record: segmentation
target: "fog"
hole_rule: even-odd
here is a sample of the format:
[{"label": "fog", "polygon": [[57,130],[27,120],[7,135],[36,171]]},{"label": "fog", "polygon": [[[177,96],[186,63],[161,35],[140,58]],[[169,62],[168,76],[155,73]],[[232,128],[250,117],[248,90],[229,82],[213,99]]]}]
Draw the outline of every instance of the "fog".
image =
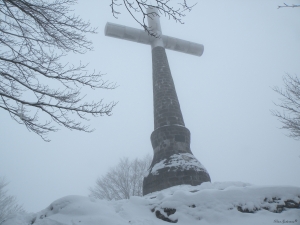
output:
[{"label": "fog", "polygon": [[[300,76],[300,8],[276,8],[284,3],[280,0],[226,1],[198,1],[198,3],[184,19],[184,25],[164,17],[160,18],[163,34],[194,42],[204,44],[204,54],[200,57],[166,50],[186,126],[191,131],[191,150],[196,157],[206,168],[213,182],[230,181],[240,181],[258,185],[281,185],[300,186],[300,142],[288,137],[288,131],[281,129],[281,123],[271,114],[270,110],[278,109],[274,103],[280,103],[279,96],[271,88],[276,86],[283,87],[282,77],[287,73]],[[0,132],[0,175],[10,182],[8,186],[9,194],[14,195],[27,211],[36,212],[43,209],[56,199],[68,195],[89,195],[88,187],[93,186],[97,177],[103,175],[118,162],[121,157],[139,158],[152,153],[150,138],[153,127],[152,73],[151,50],[150,46],[104,36],[104,28],[107,21],[141,29],[135,21],[121,5],[118,9],[121,13],[116,20],[111,14],[110,1],[86,0],[74,6],[74,12],[98,28],[98,34],[87,36],[93,41],[94,51],[81,55],[70,54],[64,61],[77,64],[81,61],[89,64],[90,71],[96,70],[105,73],[105,79],[118,83],[118,88],[114,90],[94,90],[84,89],[88,100],[118,101],[111,117],[92,118],[89,124],[96,129],[92,134],[68,130],[62,127],[60,131],[49,135],[51,142],[45,142],[38,136],[12,120],[7,112],[0,110],[1,125]],[[287,2],[295,5],[300,2],[296,0]]]}]

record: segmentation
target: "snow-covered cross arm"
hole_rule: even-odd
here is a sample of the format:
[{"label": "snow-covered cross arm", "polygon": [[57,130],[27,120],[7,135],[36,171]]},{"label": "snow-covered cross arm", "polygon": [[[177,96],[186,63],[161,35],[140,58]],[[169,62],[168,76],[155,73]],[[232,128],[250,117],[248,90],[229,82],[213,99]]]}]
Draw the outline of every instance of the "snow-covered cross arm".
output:
[{"label": "snow-covered cross arm", "polygon": [[[162,34],[160,23],[159,16],[152,16],[150,19],[148,16],[148,25],[152,32],[156,37],[149,35],[146,31],[139,29],[134,28],[108,22],[105,27],[105,35],[116,38],[122,39],[139,43],[151,45],[153,50],[154,47],[160,46],[170,50],[181,52],[198,56],[202,56],[204,49],[204,45],[176,38],[165,35]],[[155,13],[152,15],[159,15],[156,9],[152,9],[148,8],[148,13]]]}]

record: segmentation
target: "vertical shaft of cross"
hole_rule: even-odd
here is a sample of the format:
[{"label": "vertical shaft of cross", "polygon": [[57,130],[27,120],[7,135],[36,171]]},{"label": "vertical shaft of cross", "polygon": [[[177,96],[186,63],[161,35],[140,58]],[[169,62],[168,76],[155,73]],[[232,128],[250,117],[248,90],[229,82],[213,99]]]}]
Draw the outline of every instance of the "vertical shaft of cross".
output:
[{"label": "vertical shaft of cross", "polygon": [[194,185],[198,185],[204,182],[210,182],[210,177],[207,171],[197,159],[193,155],[190,148],[190,132],[185,126],[169,65],[166,53],[165,48],[198,56],[201,56],[203,52],[203,45],[163,35],[161,29],[158,11],[152,7],[147,10],[148,16],[148,24],[150,31],[154,33],[156,37],[152,37],[141,30],[116,24],[108,23],[105,28],[105,35],[134,42],[151,45],[152,53],[153,81],[154,128],[154,130],[151,135],[151,142],[154,153],[153,159],[147,175],[144,179],[143,184],[143,195],[153,192],[158,191],[174,186],[183,184]]},{"label": "vertical shaft of cross", "polygon": [[148,16],[149,27],[153,28],[153,32],[159,35],[158,39],[151,43],[152,49],[153,88],[154,118],[154,130],[151,135],[151,141],[154,153],[153,160],[148,173],[143,182],[143,195],[170,187],[182,184],[198,185],[204,182],[210,182],[210,177],[203,165],[195,158],[190,149],[190,132],[185,126],[170,68],[164,46],[158,13],[155,9],[149,9],[147,13],[152,13],[158,16],[150,18]]},{"label": "vertical shaft of cross", "polygon": [[154,130],[151,135],[151,141],[154,153],[152,164],[150,166],[148,175],[144,178],[143,187],[143,194],[145,195],[149,193],[165,189],[174,186],[182,184],[198,185],[204,182],[210,181],[210,177],[203,165],[194,157],[190,149],[190,132],[185,126],[181,110],[170,69],[166,53],[164,48],[160,46],[152,48],[153,83],[154,120]]},{"label": "vertical shaft of cross", "polygon": [[165,50],[163,47],[155,47],[152,51],[153,76],[153,91],[154,113],[154,129],[169,125],[174,125],[185,126],[179,103],[170,69]]}]

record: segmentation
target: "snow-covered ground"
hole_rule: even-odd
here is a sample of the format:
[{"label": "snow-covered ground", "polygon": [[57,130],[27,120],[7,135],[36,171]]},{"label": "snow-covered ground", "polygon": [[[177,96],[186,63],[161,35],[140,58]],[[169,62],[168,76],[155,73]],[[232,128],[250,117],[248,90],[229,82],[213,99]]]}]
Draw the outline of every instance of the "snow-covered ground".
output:
[{"label": "snow-covered ground", "polygon": [[52,203],[45,209],[37,213],[13,215],[9,220],[5,221],[3,225],[26,225],[30,224],[37,225],[123,225],[127,224],[144,225],[165,225],[171,222],[181,225],[208,224],[247,224],[251,225],[262,224],[300,224],[300,188],[288,186],[256,186],[240,182],[223,182],[221,183],[204,183],[198,186],[183,185],[173,187],[141,197],[132,197],[127,200],[112,201],[98,200],[92,198],[79,196],[67,196],[57,200]]}]

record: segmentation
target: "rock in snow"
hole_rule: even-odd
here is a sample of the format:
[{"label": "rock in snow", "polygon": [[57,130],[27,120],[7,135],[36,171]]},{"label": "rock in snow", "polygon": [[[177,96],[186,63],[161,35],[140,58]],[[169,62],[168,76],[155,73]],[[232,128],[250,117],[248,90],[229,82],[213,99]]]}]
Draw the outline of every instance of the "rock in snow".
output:
[{"label": "rock in snow", "polygon": [[95,225],[126,225],[130,224],[141,225],[158,225],[174,223],[181,225],[208,224],[252,224],[300,224],[300,188],[288,186],[256,186],[240,182],[217,182],[215,183],[204,183],[198,186],[182,185],[173,187],[141,197],[134,196],[129,199],[116,201],[99,200],[87,197],[77,196],[67,196],[57,200],[52,203],[45,209],[37,213],[26,214],[26,213],[13,215],[12,217],[3,223],[3,225]]}]

